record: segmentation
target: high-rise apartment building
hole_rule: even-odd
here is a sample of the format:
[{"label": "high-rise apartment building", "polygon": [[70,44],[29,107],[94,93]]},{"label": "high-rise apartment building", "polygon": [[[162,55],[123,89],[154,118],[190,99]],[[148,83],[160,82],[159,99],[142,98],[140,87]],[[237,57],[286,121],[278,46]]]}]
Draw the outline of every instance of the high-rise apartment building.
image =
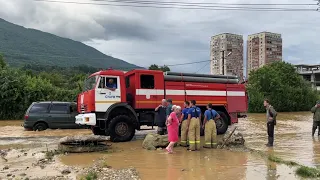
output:
[{"label": "high-rise apartment building", "polygon": [[282,61],[282,39],[281,34],[274,33],[268,32],[260,32],[262,33],[252,34],[254,35],[249,35],[247,41],[247,78],[249,75],[250,71],[257,69],[267,64],[269,64],[276,61]]},{"label": "high-rise apartment building", "polygon": [[211,64],[210,68],[211,70],[211,74],[237,75],[240,78],[244,77],[243,76],[243,36],[241,35],[227,33],[223,33],[223,34],[216,35],[211,37],[210,48],[210,56]]}]

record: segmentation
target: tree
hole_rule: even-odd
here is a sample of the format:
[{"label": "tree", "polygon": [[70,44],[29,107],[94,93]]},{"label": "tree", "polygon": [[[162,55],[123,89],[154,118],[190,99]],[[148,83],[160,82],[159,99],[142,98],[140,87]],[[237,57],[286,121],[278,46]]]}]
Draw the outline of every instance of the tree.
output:
[{"label": "tree", "polygon": [[170,71],[170,68],[168,66],[164,65],[165,66],[160,67],[160,71],[161,70],[164,72]]},{"label": "tree", "polygon": [[164,72],[170,71],[170,68],[167,66],[166,65],[162,66],[159,67],[158,65],[154,64],[152,64],[149,68],[149,70],[160,70]]},{"label": "tree", "polygon": [[2,54],[0,54],[0,69],[2,69],[6,67],[7,65]]},{"label": "tree", "polygon": [[277,111],[285,111],[285,112],[310,110],[310,108],[314,105],[317,98],[317,92],[311,88],[311,84],[306,81],[296,72],[295,68],[291,64],[284,62],[276,62],[269,65],[267,65],[255,71],[250,72],[247,88],[248,93],[249,97],[249,112],[265,112],[263,105],[264,98],[268,98]]}]

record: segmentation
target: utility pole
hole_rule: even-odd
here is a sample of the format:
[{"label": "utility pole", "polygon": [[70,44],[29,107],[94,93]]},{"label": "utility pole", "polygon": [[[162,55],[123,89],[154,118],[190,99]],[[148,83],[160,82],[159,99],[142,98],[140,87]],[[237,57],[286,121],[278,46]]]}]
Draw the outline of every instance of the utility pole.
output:
[{"label": "utility pole", "polygon": [[225,67],[224,63],[225,57],[224,58],[225,51],[224,50],[220,51],[222,52],[222,75],[225,75],[224,71]]}]

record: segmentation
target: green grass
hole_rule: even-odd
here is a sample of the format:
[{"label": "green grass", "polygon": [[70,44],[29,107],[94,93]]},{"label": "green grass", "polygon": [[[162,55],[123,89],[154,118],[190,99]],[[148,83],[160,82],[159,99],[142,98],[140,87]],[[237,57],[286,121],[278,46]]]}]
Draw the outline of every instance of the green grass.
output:
[{"label": "green grass", "polygon": [[301,166],[296,170],[296,174],[302,177],[309,178],[315,178],[320,177],[320,171],[319,169],[305,166]]},{"label": "green grass", "polygon": [[259,155],[264,158],[267,158],[269,161],[274,162],[280,164],[282,164],[293,167],[297,167],[296,171],[294,172],[299,176],[305,178],[319,178],[320,176],[320,169],[311,167],[304,166],[296,162],[292,161],[288,161],[274,155],[269,155],[266,153],[262,151],[248,148],[250,152],[255,153]]},{"label": "green grass", "polygon": [[97,176],[98,177],[96,172],[92,171],[90,171],[87,175],[83,176],[85,177],[80,179],[84,180],[97,180]]},{"label": "green grass", "polygon": [[45,154],[45,158],[49,160],[52,160],[56,154],[57,155],[64,153],[62,151],[54,150],[49,150],[51,151],[48,150],[44,152]]},{"label": "green grass", "polygon": [[287,161],[273,155],[269,155],[268,158],[268,160],[274,162],[287,165],[290,166],[299,166],[299,164],[293,161]]}]

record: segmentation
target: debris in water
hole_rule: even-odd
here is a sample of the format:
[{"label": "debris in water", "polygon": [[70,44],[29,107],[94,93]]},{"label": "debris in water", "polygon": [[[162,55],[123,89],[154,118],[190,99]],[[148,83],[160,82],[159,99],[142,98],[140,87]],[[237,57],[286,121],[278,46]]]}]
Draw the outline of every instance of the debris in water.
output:
[{"label": "debris in water", "polygon": [[62,152],[74,153],[87,152],[92,152],[103,151],[107,149],[107,145],[106,142],[107,140],[105,136],[102,136],[91,135],[87,136],[68,136],[60,139],[59,142],[58,150]]},{"label": "debris in water", "polygon": [[142,144],[142,146],[144,149],[151,150],[157,150],[155,149],[165,147],[169,144],[168,140],[168,136],[166,135],[160,135],[153,133],[149,133],[145,138]]},{"label": "debris in water", "polygon": [[66,175],[71,173],[72,172],[68,169],[66,169],[62,171],[61,174]]}]

